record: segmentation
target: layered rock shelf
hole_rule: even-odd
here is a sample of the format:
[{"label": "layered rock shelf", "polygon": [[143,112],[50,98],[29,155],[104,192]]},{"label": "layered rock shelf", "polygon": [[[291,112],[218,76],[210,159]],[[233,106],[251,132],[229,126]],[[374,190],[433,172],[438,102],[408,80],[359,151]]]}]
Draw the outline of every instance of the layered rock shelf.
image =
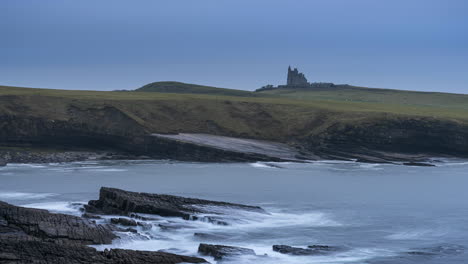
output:
[{"label": "layered rock shelf", "polygon": [[187,220],[197,220],[197,214],[218,213],[214,207],[225,207],[233,209],[239,209],[262,213],[266,213],[261,207],[231,203],[205,200],[201,199],[190,198],[168,195],[132,192],[114,188],[101,187],[100,192],[99,199],[90,201],[85,207],[85,210],[90,213],[104,214],[123,215],[127,216],[133,213],[152,214],[161,216],[180,217]]}]

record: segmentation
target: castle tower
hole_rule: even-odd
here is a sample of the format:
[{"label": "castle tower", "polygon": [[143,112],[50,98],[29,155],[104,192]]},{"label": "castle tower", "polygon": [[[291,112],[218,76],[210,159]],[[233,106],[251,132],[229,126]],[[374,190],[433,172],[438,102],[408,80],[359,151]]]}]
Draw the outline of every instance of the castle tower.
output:
[{"label": "castle tower", "polygon": [[293,71],[290,66],[288,67],[287,84],[289,86],[299,86],[308,85],[307,79],[306,78],[303,73],[299,73],[296,67]]}]

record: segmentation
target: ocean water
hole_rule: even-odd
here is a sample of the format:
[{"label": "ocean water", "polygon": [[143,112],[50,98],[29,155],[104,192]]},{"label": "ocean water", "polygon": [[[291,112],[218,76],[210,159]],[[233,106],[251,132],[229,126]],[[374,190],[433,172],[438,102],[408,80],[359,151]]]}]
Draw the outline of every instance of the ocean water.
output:
[{"label": "ocean water", "polygon": [[[80,215],[79,207],[91,199],[97,199],[100,186],[115,187],[133,191],[170,194],[262,206],[269,214],[264,214],[234,210],[224,211],[223,220],[230,225],[218,225],[202,221],[186,221],[176,218],[157,217],[149,222],[153,227],[147,231],[139,227],[140,234],[122,232],[112,245],[98,245],[98,249],[113,247],[144,250],[162,250],[175,253],[197,256],[198,244],[205,243],[239,246],[254,249],[259,257],[247,256],[235,257],[222,263],[402,263],[446,264],[459,263],[468,263],[468,160],[434,159],[435,167],[412,167],[384,164],[368,164],[352,162],[326,161],[307,163],[195,163],[164,161],[101,161],[54,164],[11,164],[0,168],[0,200],[23,206],[46,209],[53,212]],[[271,247],[278,244],[302,247],[310,245],[322,245],[339,246],[340,250],[329,255],[315,256],[291,256],[274,252]],[[211,262],[216,263],[212,258],[204,257]],[[204,236],[194,236],[199,232]],[[109,215],[102,222],[108,221]],[[216,208],[221,211],[227,208]]]}]

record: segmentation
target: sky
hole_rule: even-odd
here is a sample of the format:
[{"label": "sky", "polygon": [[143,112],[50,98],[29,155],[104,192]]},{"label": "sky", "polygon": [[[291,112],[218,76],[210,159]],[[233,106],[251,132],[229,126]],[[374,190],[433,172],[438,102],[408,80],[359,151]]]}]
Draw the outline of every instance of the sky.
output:
[{"label": "sky", "polygon": [[285,84],[288,66],[297,67],[312,82],[330,82],[382,88],[463,93],[468,93],[468,0],[230,0],[140,0],[136,1],[106,0],[0,0],[0,85],[66,89],[104,90],[133,89],[154,81],[176,81],[247,90],[253,90],[267,84]]}]

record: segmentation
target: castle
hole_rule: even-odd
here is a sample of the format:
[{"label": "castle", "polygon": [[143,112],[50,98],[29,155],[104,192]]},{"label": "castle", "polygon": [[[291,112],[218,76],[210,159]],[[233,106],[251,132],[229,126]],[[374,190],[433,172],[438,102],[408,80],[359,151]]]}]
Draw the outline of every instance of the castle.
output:
[{"label": "castle", "polygon": [[292,71],[290,66],[288,67],[287,82],[286,86],[294,86],[299,85],[297,86],[304,85],[308,85],[307,79],[303,73],[298,72],[297,68],[295,68]]},{"label": "castle", "polygon": [[303,73],[299,72],[297,68],[291,69],[291,65],[288,68],[286,85],[280,85],[276,86],[270,85],[263,86],[262,88],[255,90],[258,91],[271,90],[275,89],[284,88],[296,88],[300,89],[321,88],[328,88],[335,87],[336,85],[332,83],[315,82],[311,83],[308,82],[307,79]]}]

